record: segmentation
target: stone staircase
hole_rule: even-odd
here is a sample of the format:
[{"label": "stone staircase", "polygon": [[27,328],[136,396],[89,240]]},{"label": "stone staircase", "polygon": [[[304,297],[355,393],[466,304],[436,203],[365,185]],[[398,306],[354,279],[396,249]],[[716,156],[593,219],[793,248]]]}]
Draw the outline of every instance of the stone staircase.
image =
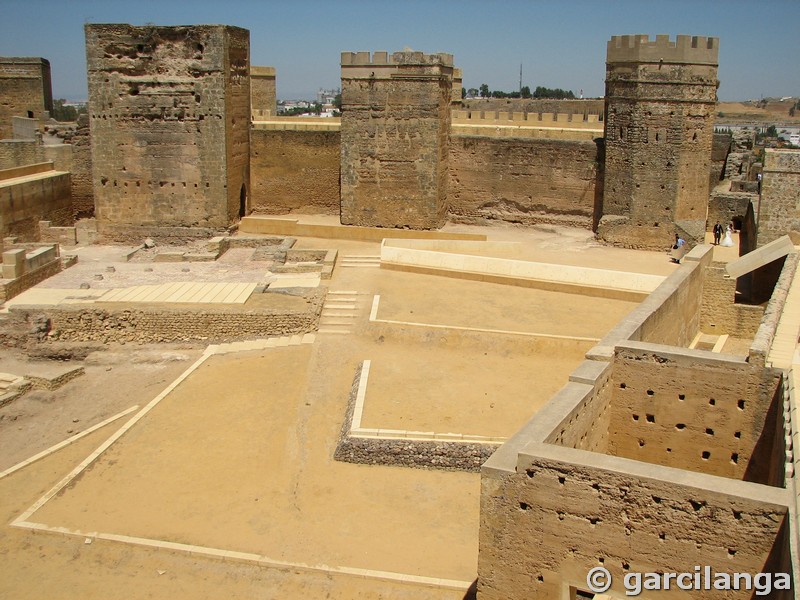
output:
[{"label": "stone staircase", "polygon": [[206,352],[210,354],[222,354],[279,347],[294,346],[304,344],[310,344],[314,342],[316,336],[312,333],[296,334],[291,336],[273,337],[254,340],[248,340],[211,345],[207,348]]},{"label": "stone staircase", "polygon": [[349,334],[356,323],[359,307],[367,302],[367,294],[354,291],[328,291],[321,314],[318,333],[343,334]]},{"label": "stone staircase", "polygon": [[353,268],[357,267],[366,268],[380,268],[380,255],[349,255],[347,256],[343,255],[339,259],[337,266],[342,267],[348,267]]}]

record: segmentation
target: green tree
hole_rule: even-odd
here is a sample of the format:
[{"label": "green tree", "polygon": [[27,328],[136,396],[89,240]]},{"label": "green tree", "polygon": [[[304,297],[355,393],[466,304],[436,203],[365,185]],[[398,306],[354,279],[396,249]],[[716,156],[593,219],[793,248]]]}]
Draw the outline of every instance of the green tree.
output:
[{"label": "green tree", "polygon": [[65,106],[66,100],[64,99],[53,99],[53,110],[51,115],[56,121],[65,122],[76,122],[79,115],[87,112],[85,107],[77,108],[73,106]]},{"label": "green tree", "polygon": [[526,99],[531,98],[531,94],[530,87],[528,86],[523,86],[520,91],[520,94],[522,98]]},{"label": "green tree", "polygon": [[336,110],[341,111],[342,101],[341,93],[337,94],[336,94],[333,101],[333,105]]},{"label": "green tree", "polygon": [[464,87],[462,87],[461,92],[461,97],[462,99],[466,98],[467,92],[466,88]]},{"label": "green tree", "polygon": [[769,137],[778,137],[778,133],[777,129],[775,125],[771,125],[767,128],[766,132],[766,136]]},{"label": "green tree", "polygon": [[484,83],[485,84],[481,84],[480,89],[480,97],[484,98],[488,98],[490,95],[489,89],[488,85]]}]

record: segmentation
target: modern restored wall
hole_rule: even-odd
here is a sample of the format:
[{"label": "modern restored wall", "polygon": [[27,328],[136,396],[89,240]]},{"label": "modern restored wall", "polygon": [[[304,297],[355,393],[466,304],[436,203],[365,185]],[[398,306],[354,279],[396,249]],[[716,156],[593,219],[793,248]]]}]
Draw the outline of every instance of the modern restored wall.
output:
[{"label": "modern restored wall", "polygon": [[691,243],[702,243],[705,229],[717,84],[718,38],[678,36],[674,42],[659,34],[653,42],[646,36],[613,36],[607,47],[605,141],[606,149],[604,198],[598,235],[604,240],[625,247],[659,249],[668,248],[678,232]]},{"label": "modern restored wall", "polygon": [[41,164],[0,171],[0,237],[17,236],[22,241],[37,241],[39,237],[39,220],[49,220],[55,225],[68,225],[72,223],[72,211],[70,199],[70,173],[52,170],[52,163]]},{"label": "modern restored wall", "polygon": [[341,223],[350,225],[434,229],[445,224],[447,209],[448,160],[453,64],[452,56],[447,54],[426,55],[420,52],[396,52],[390,56],[383,51],[373,54],[344,52],[342,56],[341,181]]},{"label": "modern restored wall", "polygon": [[552,223],[590,228],[596,199],[598,174],[598,146],[593,142],[567,141],[544,139],[504,138],[452,135],[450,141],[448,202],[450,220],[471,223],[484,223],[492,221],[506,221],[528,225],[536,223]]},{"label": "modern restored wall", "polygon": [[776,149],[766,149],[763,172],[760,208],[758,216],[758,229],[757,240],[758,246],[764,245],[792,231],[796,245],[800,240],[800,150]]},{"label": "modern restored wall", "polygon": [[12,127],[11,118],[15,116],[20,117],[31,117],[37,119],[43,119],[45,111],[52,111],[52,97],[50,71],[50,62],[43,58],[25,57],[0,57],[0,140],[12,138]]},{"label": "modern restored wall", "polygon": [[227,26],[170,27],[90,24],[85,26],[88,70],[92,168],[98,232],[111,238],[154,233],[152,229],[178,227],[204,230],[229,227],[240,215],[240,199],[249,195],[249,137],[250,117],[249,60],[249,31]]},{"label": "modern restored wall", "polygon": [[251,206],[254,213],[267,214],[282,214],[294,212],[339,215],[340,132],[336,131],[265,130],[256,128],[251,131],[251,149],[250,164],[253,185]]}]

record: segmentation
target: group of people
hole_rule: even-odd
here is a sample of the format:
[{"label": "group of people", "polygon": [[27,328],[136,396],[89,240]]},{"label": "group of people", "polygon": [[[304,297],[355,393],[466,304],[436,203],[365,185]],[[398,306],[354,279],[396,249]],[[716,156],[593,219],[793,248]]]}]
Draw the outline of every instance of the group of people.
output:
[{"label": "group of people", "polygon": [[[723,228],[718,221],[713,227],[714,245],[719,245],[725,247],[733,247],[734,243],[732,238],[733,228],[733,223],[728,224],[724,231],[726,236],[722,240]],[[675,234],[675,241],[670,254],[673,262],[678,263],[687,250],[686,242],[679,234]]]},{"label": "group of people", "polygon": [[714,240],[714,245],[720,245],[724,247],[731,247],[735,245],[732,239],[733,226],[731,222],[728,224],[725,230],[725,238],[721,241],[723,230],[721,224],[717,221],[713,228]]}]

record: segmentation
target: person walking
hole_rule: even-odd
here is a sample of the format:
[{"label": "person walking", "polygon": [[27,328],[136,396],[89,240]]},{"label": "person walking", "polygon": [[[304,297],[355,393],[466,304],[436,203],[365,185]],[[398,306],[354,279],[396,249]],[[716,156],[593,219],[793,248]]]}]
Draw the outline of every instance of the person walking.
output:
[{"label": "person walking", "polygon": [[714,240],[714,245],[719,245],[722,236],[723,230],[721,224],[717,221],[713,228]]}]

